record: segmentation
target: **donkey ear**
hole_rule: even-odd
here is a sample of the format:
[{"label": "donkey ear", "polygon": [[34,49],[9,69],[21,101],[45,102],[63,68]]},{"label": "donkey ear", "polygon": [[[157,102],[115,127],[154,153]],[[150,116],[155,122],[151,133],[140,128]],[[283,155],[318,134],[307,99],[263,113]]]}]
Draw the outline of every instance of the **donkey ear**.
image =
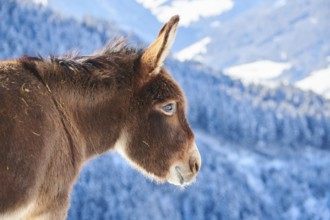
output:
[{"label": "donkey ear", "polygon": [[160,70],[163,65],[165,58],[167,57],[172,46],[175,38],[177,27],[179,20],[179,16],[175,15],[163,26],[158,35],[158,36],[154,42],[146,49],[141,58],[141,66],[143,69],[143,71],[148,73],[149,74],[157,74],[161,71]]}]

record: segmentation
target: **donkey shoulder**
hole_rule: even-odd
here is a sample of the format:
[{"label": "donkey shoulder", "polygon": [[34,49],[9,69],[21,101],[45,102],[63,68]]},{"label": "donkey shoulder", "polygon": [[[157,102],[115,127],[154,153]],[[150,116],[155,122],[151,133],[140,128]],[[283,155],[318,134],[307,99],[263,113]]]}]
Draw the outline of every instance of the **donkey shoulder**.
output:
[{"label": "donkey shoulder", "polygon": [[50,98],[46,88],[38,81],[34,75],[20,65],[18,61],[6,61],[0,63],[0,163],[0,202],[0,213],[23,206],[30,202],[37,193],[37,189],[42,183],[42,178],[45,174],[53,149],[56,140],[55,136],[60,136],[59,132],[59,116]]}]

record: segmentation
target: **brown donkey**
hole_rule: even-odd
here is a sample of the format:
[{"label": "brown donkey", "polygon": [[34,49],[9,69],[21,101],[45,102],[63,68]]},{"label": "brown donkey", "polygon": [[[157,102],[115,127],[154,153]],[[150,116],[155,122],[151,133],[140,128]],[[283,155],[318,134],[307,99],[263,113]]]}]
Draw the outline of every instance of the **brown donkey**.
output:
[{"label": "brown donkey", "polygon": [[69,195],[73,184],[83,164],[92,157],[113,149],[118,151],[127,161],[145,175],[158,182],[166,182],[183,186],[193,182],[201,166],[201,159],[194,141],[194,135],[185,117],[186,103],[182,91],[169,74],[163,67],[163,62],[168,54],[174,40],[179,17],[174,15],[164,26],[155,41],[144,51],[135,50],[118,41],[93,55],[61,58],[44,59],[35,57],[24,57],[18,60],[0,61],[0,219],[66,219],[69,203]]}]

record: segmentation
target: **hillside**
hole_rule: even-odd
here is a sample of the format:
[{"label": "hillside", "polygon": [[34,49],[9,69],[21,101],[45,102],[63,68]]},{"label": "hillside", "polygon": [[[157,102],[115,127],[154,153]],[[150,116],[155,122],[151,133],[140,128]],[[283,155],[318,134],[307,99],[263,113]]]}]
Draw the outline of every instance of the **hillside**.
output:
[{"label": "hillside", "polygon": [[[197,5],[198,1],[183,1],[179,4],[175,1],[160,1],[151,5],[148,0],[138,0],[146,7],[160,20],[164,20],[164,14],[179,13],[187,20],[185,27],[180,30],[186,41],[179,41],[180,50],[176,52],[176,57],[180,60],[192,60],[200,62],[216,69],[221,70],[226,74],[239,79],[251,79],[255,83],[260,83],[268,85],[268,81],[274,84],[288,83],[306,90],[311,90],[319,94],[329,97],[328,92],[330,88],[329,84],[321,89],[317,86],[324,81],[329,81],[329,74],[316,74],[308,86],[301,86],[302,80],[309,81],[311,76],[317,71],[329,71],[330,58],[330,2],[325,0],[271,0],[261,1],[223,0],[219,1],[207,0]],[[260,61],[273,62],[285,65],[289,68],[280,69],[274,74],[270,74],[270,68],[265,67]],[[254,65],[253,70],[261,72],[258,75],[241,67],[246,64]],[[233,74],[226,69],[234,66],[240,74]],[[179,5],[188,5],[190,10],[179,10]],[[185,36],[189,32],[189,37]],[[199,16],[197,20],[195,16]]]},{"label": "hillside", "polygon": [[19,57],[25,54],[49,56],[50,55],[60,55],[70,51],[77,50],[84,54],[93,52],[96,48],[100,48],[109,40],[110,36],[131,36],[132,40],[136,40],[133,35],[122,31],[113,24],[92,18],[85,18],[82,22],[78,22],[72,18],[66,18],[59,14],[54,12],[49,9],[39,5],[30,4],[29,1],[23,0],[17,1],[21,4],[18,6],[16,1],[8,0],[10,1],[1,1],[0,6],[0,38],[2,42],[0,45],[0,59],[6,59],[14,57]]},{"label": "hillside", "polygon": [[279,62],[288,62],[293,66],[284,72],[275,80],[284,80],[293,83],[307,76],[313,71],[326,67],[329,62],[327,58],[330,54],[330,44],[328,39],[330,38],[329,24],[330,16],[330,2],[322,0],[294,0],[292,1],[287,1],[282,5],[274,5],[274,3],[267,2],[251,9],[238,17],[229,21],[210,31],[211,42],[207,46],[208,52],[203,62],[213,67],[222,68],[241,64],[254,62],[261,59],[269,60]]}]

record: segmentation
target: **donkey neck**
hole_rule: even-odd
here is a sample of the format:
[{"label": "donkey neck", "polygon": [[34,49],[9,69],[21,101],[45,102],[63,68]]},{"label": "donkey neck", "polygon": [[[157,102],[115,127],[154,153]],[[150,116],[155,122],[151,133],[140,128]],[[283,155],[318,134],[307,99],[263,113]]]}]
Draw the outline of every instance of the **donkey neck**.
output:
[{"label": "donkey neck", "polygon": [[[88,158],[94,155],[102,153],[112,148],[119,136],[125,122],[125,115],[127,115],[129,101],[132,96],[133,61],[127,60],[122,60],[116,63],[106,62],[103,60],[86,60],[86,62],[58,60],[42,62],[37,64],[40,76],[47,89],[51,94],[56,106],[61,113],[69,132],[84,140],[82,146],[75,146],[84,149],[84,155]],[[82,140],[79,140],[80,145]]]}]

